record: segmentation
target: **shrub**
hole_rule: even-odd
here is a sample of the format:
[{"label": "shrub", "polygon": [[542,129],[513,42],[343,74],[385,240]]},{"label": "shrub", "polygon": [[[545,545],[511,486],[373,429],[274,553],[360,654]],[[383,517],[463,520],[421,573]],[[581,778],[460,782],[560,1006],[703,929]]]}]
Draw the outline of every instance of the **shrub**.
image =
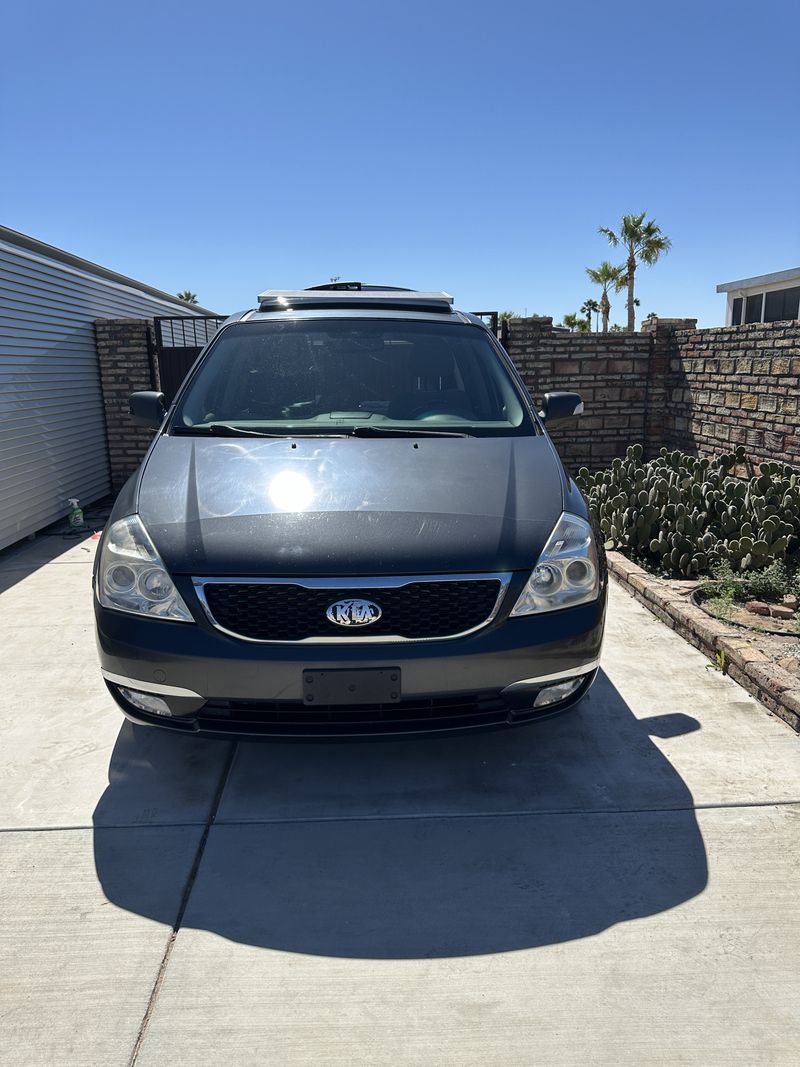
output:
[{"label": "shrub", "polygon": [[763,570],[748,574],[744,594],[755,599],[778,599],[789,592],[789,584],[786,566],[782,560],[775,560]]},{"label": "shrub", "polygon": [[758,600],[768,599],[779,600],[797,586],[798,574],[790,579],[785,563],[780,560],[775,560],[761,571],[747,571],[742,574],[734,574],[729,561],[724,560],[713,569],[714,580],[701,584],[701,590],[708,599],[709,605],[719,614],[728,615],[735,601]]},{"label": "shrub", "polygon": [[800,545],[800,471],[782,462],[761,463],[755,476],[745,481],[730,475],[735,465],[746,460],[743,447],[715,459],[699,458],[662,448],[658,457],[645,463],[641,444],[629,447],[624,458],[615,459],[610,468],[593,474],[581,467],[576,478],[608,549],[617,549],[659,566],[662,570],[687,576],[710,573],[721,564],[728,563],[731,571],[762,571],[773,562],[796,554]]}]

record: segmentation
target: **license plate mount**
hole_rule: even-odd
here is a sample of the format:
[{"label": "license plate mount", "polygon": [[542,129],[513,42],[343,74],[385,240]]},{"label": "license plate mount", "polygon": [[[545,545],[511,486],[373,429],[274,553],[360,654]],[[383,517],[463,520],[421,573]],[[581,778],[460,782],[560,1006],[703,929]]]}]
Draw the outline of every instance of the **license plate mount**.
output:
[{"label": "license plate mount", "polygon": [[319,671],[303,670],[303,697],[305,706],[334,705],[385,704],[398,703],[401,699],[401,673],[398,667],[388,667],[383,669],[329,670]]}]

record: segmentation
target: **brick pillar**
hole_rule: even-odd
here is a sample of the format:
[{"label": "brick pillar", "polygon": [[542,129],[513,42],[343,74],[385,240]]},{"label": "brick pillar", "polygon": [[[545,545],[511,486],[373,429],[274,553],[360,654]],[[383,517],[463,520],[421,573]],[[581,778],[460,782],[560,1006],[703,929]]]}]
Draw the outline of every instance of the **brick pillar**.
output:
[{"label": "brick pillar", "polygon": [[509,319],[507,346],[507,350],[522,377],[531,396],[540,400],[542,392],[546,391],[546,383],[544,389],[540,389],[540,353],[543,338],[552,336],[552,316],[532,316],[525,318],[521,317]]},{"label": "brick pillar", "polygon": [[697,319],[653,318],[645,319],[642,325],[642,332],[651,336],[651,349],[648,369],[644,448],[646,459],[655,456],[663,445],[671,445],[667,412],[674,400],[673,392],[681,389],[681,383],[677,380],[676,365],[679,361],[676,333],[681,330],[695,330]]},{"label": "brick pillar", "polygon": [[128,397],[134,391],[160,388],[158,373],[152,341],[152,324],[149,320],[133,319],[100,319],[95,321],[96,342],[105,412],[108,449],[113,493],[117,493],[129,476],[135,471],[154,435],[154,429],[134,425],[128,412]]}]

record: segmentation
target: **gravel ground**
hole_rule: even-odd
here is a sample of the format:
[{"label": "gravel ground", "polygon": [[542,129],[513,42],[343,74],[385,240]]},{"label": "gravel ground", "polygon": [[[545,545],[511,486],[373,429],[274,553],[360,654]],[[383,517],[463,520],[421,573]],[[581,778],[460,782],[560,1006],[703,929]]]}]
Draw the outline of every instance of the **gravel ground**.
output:
[{"label": "gravel ground", "polygon": [[[742,637],[756,649],[787,671],[800,677],[800,634],[797,622],[793,620],[785,634],[762,632],[756,626],[744,625],[746,616],[757,621],[759,616],[753,616],[741,608],[732,617],[722,620],[740,627]],[[702,583],[697,580],[660,579],[672,591],[689,600]],[[775,619],[763,620],[772,628],[778,629],[786,625]],[[724,618],[715,614],[715,618]]]}]

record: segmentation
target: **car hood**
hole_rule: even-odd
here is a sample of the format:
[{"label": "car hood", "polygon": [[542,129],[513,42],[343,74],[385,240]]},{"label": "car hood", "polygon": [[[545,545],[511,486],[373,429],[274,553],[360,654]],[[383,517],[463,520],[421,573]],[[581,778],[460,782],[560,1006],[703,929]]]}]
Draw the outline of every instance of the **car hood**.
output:
[{"label": "car hood", "polygon": [[163,435],[156,441],[139,484],[138,510],[168,569],[177,574],[214,575],[317,576],[460,573],[524,569],[533,566],[563,507],[566,476],[547,437],[439,438],[229,439]]}]

